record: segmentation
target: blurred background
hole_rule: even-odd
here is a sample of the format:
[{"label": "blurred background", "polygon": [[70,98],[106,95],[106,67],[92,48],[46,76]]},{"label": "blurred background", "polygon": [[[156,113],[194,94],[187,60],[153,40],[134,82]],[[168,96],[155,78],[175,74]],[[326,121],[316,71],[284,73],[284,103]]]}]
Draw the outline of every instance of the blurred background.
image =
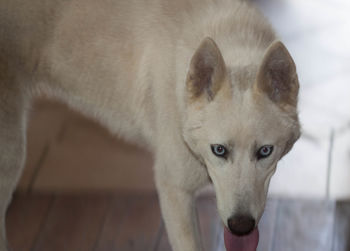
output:
[{"label": "blurred background", "polygon": [[[28,131],[28,149],[26,166],[7,216],[8,237],[13,251],[22,250],[73,250],[170,250],[160,213],[153,180],[151,155],[143,150],[114,138],[103,128],[61,104],[45,100],[37,100],[32,109]],[[266,212],[259,226],[261,238],[258,251],[350,251],[350,140],[350,2],[346,0],[252,0],[269,19],[295,60],[301,85],[299,108],[303,134],[291,152],[280,162],[277,172],[272,179]],[[209,191],[201,195],[197,204],[203,238],[207,251],[217,250],[224,251],[222,228],[216,212],[215,199]]]}]

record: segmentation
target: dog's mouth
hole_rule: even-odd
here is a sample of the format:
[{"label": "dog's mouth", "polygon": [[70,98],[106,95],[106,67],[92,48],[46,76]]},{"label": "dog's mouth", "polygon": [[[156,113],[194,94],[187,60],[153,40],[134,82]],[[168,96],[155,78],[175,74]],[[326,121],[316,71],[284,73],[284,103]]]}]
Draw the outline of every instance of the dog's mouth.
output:
[{"label": "dog's mouth", "polygon": [[256,251],[257,245],[258,247],[259,236],[259,232],[257,227],[255,227],[253,231],[246,235],[240,236],[233,234],[225,227],[224,230],[224,238],[225,246],[227,251]]}]

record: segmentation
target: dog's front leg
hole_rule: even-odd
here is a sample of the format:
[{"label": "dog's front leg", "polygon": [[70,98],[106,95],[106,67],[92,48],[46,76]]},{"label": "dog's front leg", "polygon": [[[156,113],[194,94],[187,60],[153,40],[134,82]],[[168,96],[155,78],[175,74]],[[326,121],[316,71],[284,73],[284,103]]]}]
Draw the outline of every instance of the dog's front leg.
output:
[{"label": "dog's front leg", "polygon": [[15,190],[17,182],[20,176],[21,171],[23,167],[25,156],[25,132],[26,124],[25,103],[22,97],[22,93],[18,92],[21,89],[15,83],[2,80],[0,75],[0,137],[0,251],[4,251],[8,250],[7,247],[5,222],[6,212],[8,206],[11,200],[13,191]]},{"label": "dog's front leg", "polygon": [[159,187],[158,185],[158,191],[162,213],[171,245],[174,251],[198,251],[202,250],[197,221],[197,217],[195,207],[194,195],[178,187],[174,187],[171,185],[162,183],[164,184]]}]

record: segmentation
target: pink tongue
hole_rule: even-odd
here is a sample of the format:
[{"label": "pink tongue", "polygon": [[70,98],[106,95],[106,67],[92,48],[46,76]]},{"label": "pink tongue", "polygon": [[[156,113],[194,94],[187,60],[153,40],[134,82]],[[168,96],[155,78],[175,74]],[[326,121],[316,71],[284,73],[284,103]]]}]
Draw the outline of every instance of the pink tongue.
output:
[{"label": "pink tongue", "polygon": [[227,251],[256,251],[256,249],[258,245],[259,237],[259,233],[258,228],[256,228],[248,235],[243,236],[239,236],[233,235],[225,226],[224,234],[224,238],[225,246]]}]

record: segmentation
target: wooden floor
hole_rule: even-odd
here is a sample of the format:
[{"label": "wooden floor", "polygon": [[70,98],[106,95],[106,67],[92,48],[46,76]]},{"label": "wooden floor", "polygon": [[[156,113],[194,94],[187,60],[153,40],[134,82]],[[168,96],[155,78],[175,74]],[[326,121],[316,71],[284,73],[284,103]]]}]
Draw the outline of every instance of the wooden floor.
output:
[{"label": "wooden floor", "polygon": [[[7,224],[9,244],[12,251],[83,251],[93,250],[114,251],[118,250],[125,251],[137,250],[148,251],[161,251],[170,250],[167,237],[161,217],[157,199],[155,195],[42,195],[20,195],[16,194],[7,214]],[[350,202],[344,202],[274,199],[270,199],[263,217],[259,225],[260,235],[259,251],[345,251],[350,250],[349,242],[350,234]],[[211,197],[198,198],[197,206],[204,245],[207,251],[224,251],[222,227],[216,212],[215,199]]]}]

